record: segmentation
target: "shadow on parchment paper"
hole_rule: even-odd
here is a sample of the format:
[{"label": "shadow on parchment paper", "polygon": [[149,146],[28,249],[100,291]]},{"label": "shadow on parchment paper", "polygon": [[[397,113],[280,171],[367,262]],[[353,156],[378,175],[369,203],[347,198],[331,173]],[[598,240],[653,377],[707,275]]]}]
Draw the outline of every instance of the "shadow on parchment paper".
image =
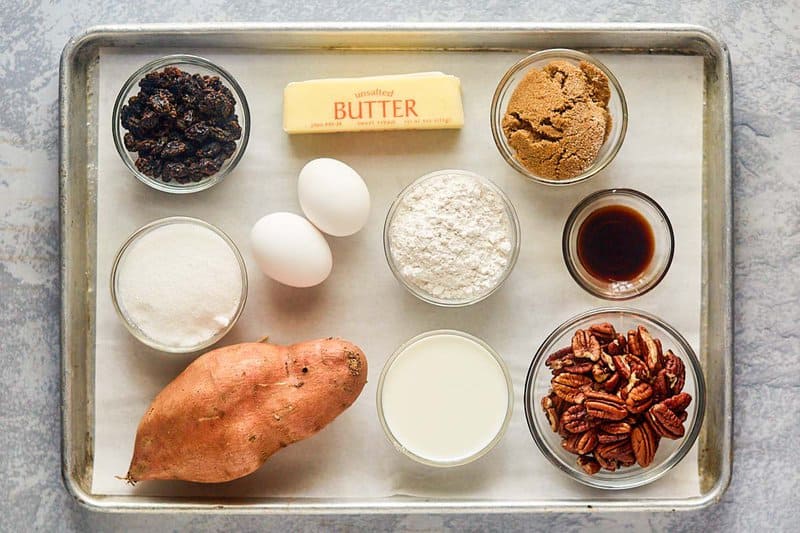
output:
[{"label": "shadow on parchment paper", "polygon": [[461,495],[469,495],[497,483],[497,478],[503,476],[503,472],[507,471],[506,467],[501,465],[509,459],[504,452],[501,441],[498,446],[488,452],[485,456],[465,465],[449,468],[434,468],[415,463],[406,457],[400,457],[391,476],[392,493],[396,496],[429,497],[441,497],[452,498]]},{"label": "shadow on parchment paper", "polygon": [[[133,382],[142,387],[151,387],[156,393],[179,374],[195,359],[206,351],[213,349],[217,345],[198,351],[184,354],[164,352],[148,346],[142,343],[129,334],[125,336],[115,333],[115,337],[125,344],[119,348],[125,353],[133,354],[133,357],[123,359],[122,361],[126,366],[117,370],[121,372],[125,372]],[[120,328],[124,327],[119,323]]]},{"label": "shadow on parchment paper", "polygon": [[399,316],[413,317],[414,323],[426,326],[413,334],[415,335],[426,331],[440,329],[451,329],[460,330],[479,337],[497,349],[495,344],[507,331],[509,325],[507,317],[514,316],[514,304],[513,297],[515,273],[513,270],[509,277],[501,287],[495,292],[484,300],[468,306],[451,308],[442,307],[427,303],[417,298],[397,282],[398,290],[402,289],[405,293],[400,302],[400,308],[396,311]]},{"label": "shadow on parchment paper", "polygon": [[363,156],[366,148],[371,157],[403,156],[408,157],[415,155],[446,152],[458,143],[461,130],[411,130],[341,133],[299,134],[289,135],[290,147],[294,156],[304,159],[324,157],[328,154],[335,154],[339,157],[358,155]]},{"label": "shadow on parchment paper", "polygon": [[266,282],[270,296],[268,300],[271,306],[279,310],[281,314],[282,320],[290,322],[295,318],[303,317],[307,315],[308,310],[316,308],[324,308],[326,297],[327,299],[327,288],[325,282],[317,286],[305,288],[297,288],[288,286],[268,278],[267,277]]}]

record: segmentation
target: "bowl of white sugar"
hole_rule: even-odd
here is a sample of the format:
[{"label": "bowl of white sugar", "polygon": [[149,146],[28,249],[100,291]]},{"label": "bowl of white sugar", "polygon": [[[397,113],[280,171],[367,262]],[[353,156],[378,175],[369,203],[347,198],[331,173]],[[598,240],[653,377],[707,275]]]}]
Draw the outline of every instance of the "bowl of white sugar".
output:
[{"label": "bowl of white sugar", "polygon": [[247,294],[247,277],[245,264],[233,241],[217,227],[198,219],[176,216],[153,221],[133,233],[122,246],[114,261],[111,278],[111,295],[116,311],[131,334],[143,343],[156,349],[172,353],[188,353],[203,349],[219,341],[236,323],[244,307]]},{"label": "bowl of white sugar", "polygon": [[413,182],[401,192],[390,207],[384,227],[384,249],[388,264],[395,277],[413,294],[422,300],[432,304],[447,307],[467,306],[483,300],[499,289],[514,268],[519,252],[520,233],[518,218],[513,206],[503,191],[489,179],[465,170],[446,169],[426,174]]}]

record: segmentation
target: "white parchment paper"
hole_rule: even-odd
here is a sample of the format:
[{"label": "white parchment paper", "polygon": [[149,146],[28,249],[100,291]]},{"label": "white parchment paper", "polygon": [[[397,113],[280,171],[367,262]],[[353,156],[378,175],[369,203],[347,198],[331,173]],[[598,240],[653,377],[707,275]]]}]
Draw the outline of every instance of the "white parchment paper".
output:
[{"label": "white parchment paper", "polygon": [[[252,115],[251,143],[238,167],[223,183],[207,191],[187,196],[171,195],[149,189],[130,175],[112,146],[111,111],[118,90],[133,71],[152,58],[178,50],[150,50],[136,54],[104,49],[100,58],[97,253],[97,316],[93,493],[100,495],[140,494],[170,496],[380,498],[402,495],[478,500],[617,498],[682,498],[700,494],[696,448],[664,478],[648,486],[624,492],[604,492],[583,487],[556,470],[536,449],[525,422],[522,399],[524,378],[532,356],[546,335],[569,316],[608,303],[590,296],[572,280],[562,262],[560,241],[564,221],[574,205],[589,192],[614,186],[633,187],[655,198],[670,216],[676,239],[674,260],[666,278],[652,292],[629,303],[672,322],[697,350],[700,324],[703,64],[699,57],[612,55],[598,56],[617,74],[626,94],[630,111],[627,137],[615,161],[596,177],[578,186],[551,188],[527,182],[503,161],[492,142],[488,110],[497,80],[522,54],[499,52],[467,53],[264,52],[191,50],[223,65],[237,78],[247,95]],[[269,337],[273,342],[287,343],[334,334],[359,343],[369,358],[369,381],[356,404],[320,433],[277,453],[257,473],[227,484],[204,485],[175,482],[142,482],[133,488],[117,478],[127,472],[138,422],[153,397],[194,358],[155,352],[132,339],[114,312],[108,288],[111,265],[116,251],[130,233],[149,221],[169,215],[194,215],[220,227],[236,241],[247,263],[250,285],[248,302],[239,323],[219,345]],[[418,465],[396,452],[385,439],[376,415],[375,386],[385,360],[400,343],[422,331],[455,327],[483,338],[503,355],[514,380],[516,402],[512,422],[502,442],[483,459],[456,469],[435,469]],[[465,309],[441,309],[416,300],[395,281],[384,260],[381,232],[386,211],[397,193],[416,177],[440,168],[464,168],[492,178],[508,193],[518,212],[522,231],[521,251],[516,268],[502,289],[483,302]],[[281,129],[282,91],[287,82],[315,78],[403,73],[438,70],[461,77],[466,123],[462,131],[357,133],[287,136]],[[300,213],[296,192],[296,176],[305,161],[324,156],[341,159],[355,168],[366,180],[374,202],[367,227],[353,237],[328,239],[334,255],[334,272],[323,285],[310,289],[290,289],[265,278],[257,268],[247,244],[250,226],[261,216],[280,209]]]}]

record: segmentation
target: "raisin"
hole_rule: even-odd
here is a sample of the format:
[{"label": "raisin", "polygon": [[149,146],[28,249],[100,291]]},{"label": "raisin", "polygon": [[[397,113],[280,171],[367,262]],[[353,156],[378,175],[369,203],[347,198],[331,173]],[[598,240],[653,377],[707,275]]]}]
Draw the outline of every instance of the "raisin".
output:
[{"label": "raisin", "polygon": [[197,150],[195,151],[196,155],[202,158],[213,158],[222,151],[222,146],[219,142],[213,141],[206,144]]},{"label": "raisin", "polygon": [[176,158],[186,153],[187,151],[187,146],[185,142],[178,140],[172,140],[166,144],[164,148],[161,153],[161,156],[165,158]]},{"label": "raisin", "polygon": [[155,128],[159,125],[160,121],[159,117],[156,113],[151,110],[146,110],[142,115],[140,121],[140,128],[146,130]]},{"label": "raisin", "polygon": [[160,115],[167,115],[173,117],[176,115],[176,111],[174,101],[174,96],[167,90],[159,89],[152,94],[148,99],[148,106],[156,113]]},{"label": "raisin", "polygon": [[146,139],[136,143],[134,152],[135,151],[142,155],[159,155],[161,148],[160,143],[156,140],[150,139]]},{"label": "raisin", "polygon": [[242,129],[237,120],[231,120],[225,128],[226,133],[227,131],[228,140],[237,140],[241,138]]},{"label": "raisin", "polygon": [[153,177],[158,177],[161,172],[161,161],[153,157],[140,157],[136,160],[135,165],[139,171],[148,176]]},{"label": "raisin", "polygon": [[220,170],[221,166],[219,163],[212,159],[201,159],[198,163],[198,171],[204,175],[209,176],[214,174]]},{"label": "raisin", "polygon": [[233,140],[229,138],[229,133],[225,130],[221,128],[212,126],[208,128],[208,136],[219,141],[224,141]]},{"label": "raisin", "polygon": [[231,99],[227,95],[220,91],[211,91],[204,94],[202,99],[199,103],[199,110],[203,113],[210,116],[227,117],[233,113],[234,109],[234,105]]},{"label": "raisin", "polygon": [[132,133],[129,132],[125,133],[125,134],[123,139],[125,148],[129,151],[136,151],[134,147],[135,147],[136,143],[135,139]]},{"label": "raisin", "polygon": [[227,157],[228,157],[232,156],[236,149],[236,143],[232,141],[228,141],[230,142],[226,142],[222,143],[222,153]]},{"label": "raisin", "polygon": [[176,121],[176,127],[181,131],[185,131],[195,123],[196,119],[196,115],[194,109],[189,109],[182,113]]},{"label": "raisin", "polygon": [[139,86],[142,93],[147,94],[152,94],[159,86],[161,78],[157,72],[152,72],[145,75],[143,79],[139,81]]},{"label": "raisin", "polygon": [[200,142],[204,140],[209,134],[209,126],[203,122],[199,122],[194,124],[186,130],[185,134],[187,138],[196,141]]},{"label": "raisin", "polygon": [[188,175],[188,168],[183,163],[179,162],[169,162],[164,165],[163,170],[163,177],[168,178],[174,179],[178,181]]},{"label": "raisin", "polygon": [[205,82],[206,86],[214,90],[220,90],[224,88],[218,76],[209,76],[207,75],[203,77]]},{"label": "raisin", "polygon": [[121,112],[121,122],[124,128],[128,129],[130,126],[132,118],[134,121],[141,113],[141,109],[138,107],[131,104],[127,104],[122,107]]}]

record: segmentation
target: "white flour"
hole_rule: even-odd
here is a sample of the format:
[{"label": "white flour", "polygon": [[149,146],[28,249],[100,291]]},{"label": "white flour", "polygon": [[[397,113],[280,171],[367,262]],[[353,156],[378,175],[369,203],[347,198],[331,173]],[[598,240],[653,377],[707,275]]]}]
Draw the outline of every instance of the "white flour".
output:
[{"label": "white flour", "polygon": [[118,275],[118,298],[121,309],[134,325],[149,338],[163,345],[184,348],[196,346],[209,340],[229,325],[238,308],[241,297],[242,285],[240,266],[234,253],[226,242],[210,229],[196,224],[179,222],[159,227],[143,235],[131,244],[120,263]]},{"label": "white flour", "polygon": [[411,284],[440,300],[463,300],[479,296],[493,289],[503,274],[511,258],[513,246],[510,221],[503,200],[495,190],[474,178],[455,174],[439,176],[422,181],[413,188],[398,207],[389,234],[392,255],[401,275]]}]

